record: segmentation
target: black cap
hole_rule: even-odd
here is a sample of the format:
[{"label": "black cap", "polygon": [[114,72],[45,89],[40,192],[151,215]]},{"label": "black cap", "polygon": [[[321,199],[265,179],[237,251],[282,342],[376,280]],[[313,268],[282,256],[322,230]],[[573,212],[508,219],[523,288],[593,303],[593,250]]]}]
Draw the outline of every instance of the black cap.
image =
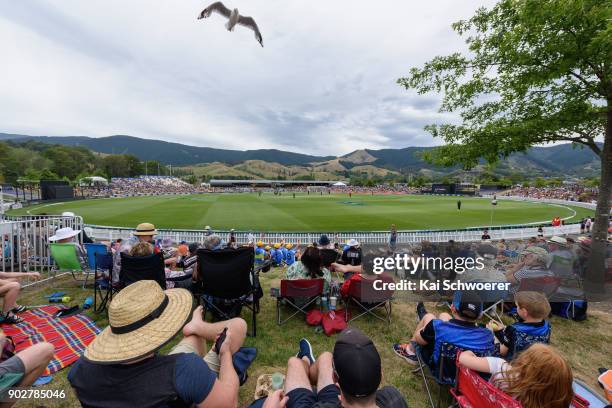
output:
[{"label": "black cap", "polygon": [[339,385],[343,393],[356,397],[365,397],[374,394],[380,385],[382,374],[380,356],[375,346],[369,337],[359,330],[355,328],[349,328],[341,332],[335,344],[333,355],[334,368],[338,378]]},{"label": "black cap", "polygon": [[330,244],[330,241],[327,235],[323,234],[324,235],[321,235],[319,239],[318,244],[322,246],[325,246]]},{"label": "black cap", "polygon": [[466,318],[474,320],[478,319],[481,315],[483,310],[483,303],[481,297],[477,293],[469,291],[455,291],[453,299],[453,305],[458,313],[462,316]]}]

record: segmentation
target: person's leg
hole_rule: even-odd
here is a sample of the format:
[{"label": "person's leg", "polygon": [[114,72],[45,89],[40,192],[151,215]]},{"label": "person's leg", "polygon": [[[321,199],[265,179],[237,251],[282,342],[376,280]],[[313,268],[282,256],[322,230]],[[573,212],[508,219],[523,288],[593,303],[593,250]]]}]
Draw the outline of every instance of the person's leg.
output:
[{"label": "person's leg", "polygon": [[16,354],[22,361],[25,368],[25,372],[24,376],[17,386],[24,387],[31,385],[45,370],[55,351],[53,345],[44,342],[42,343],[38,343]]},{"label": "person's leg", "polygon": [[434,314],[430,313],[426,313],[423,317],[417,324],[410,341],[414,341],[416,337],[430,321],[435,319],[437,318]]},{"label": "person's leg", "polygon": [[3,299],[3,304],[2,313],[5,315],[11,310],[15,307],[17,298],[19,294],[21,286],[20,286],[19,282],[13,281],[8,281],[4,280],[0,282],[0,295]]},{"label": "person's leg", "polygon": [[219,334],[227,327],[231,334],[230,339],[230,349],[232,353],[238,351],[243,344],[246,337],[247,325],[245,321],[241,318],[235,318],[225,321],[212,323],[206,322],[202,319],[202,306],[198,306],[193,313],[192,320],[183,327],[183,334],[185,338],[195,336],[203,340],[203,347],[206,348],[206,341],[214,342]]},{"label": "person's leg", "polygon": [[287,373],[285,379],[285,383],[284,390],[285,394],[297,389],[306,389],[311,390],[311,382],[308,373],[308,364],[305,358],[300,359],[296,357],[292,357],[288,360]]},{"label": "person's leg", "polygon": [[230,334],[230,349],[232,353],[238,351],[244,342],[246,335],[247,328],[246,323],[242,318],[235,318],[227,321],[212,323],[205,322],[202,317],[202,306],[198,306],[193,312],[191,321],[184,326],[183,331],[183,338],[177,347],[182,344],[188,346],[197,351],[200,356],[204,356],[208,352],[206,341],[214,342],[216,338],[226,326]]},{"label": "person's leg", "polygon": [[318,390],[321,390],[327,386],[334,384],[333,373],[333,357],[332,353],[328,352],[323,352],[318,358],[314,365],[317,380],[316,382]]},{"label": "person's leg", "polygon": [[450,321],[452,318],[452,317],[449,313],[443,312],[438,316],[438,319],[446,322]]},{"label": "person's leg", "polygon": [[339,401],[340,389],[335,384],[333,376],[333,355],[329,352],[323,352],[316,361],[317,385],[317,401],[323,403],[329,402],[330,403],[335,403]]}]

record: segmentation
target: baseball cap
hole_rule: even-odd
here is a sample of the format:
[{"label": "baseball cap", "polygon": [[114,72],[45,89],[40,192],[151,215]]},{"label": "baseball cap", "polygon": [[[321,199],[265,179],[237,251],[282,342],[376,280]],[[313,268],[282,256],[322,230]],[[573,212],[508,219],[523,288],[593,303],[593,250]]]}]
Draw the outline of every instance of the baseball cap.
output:
[{"label": "baseball cap", "polygon": [[474,320],[479,318],[481,316],[483,309],[483,305],[482,301],[480,297],[477,293],[473,292],[465,291],[455,291],[453,298],[453,305],[458,313],[462,316],[466,318]]},{"label": "baseball cap", "polygon": [[348,328],[340,333],[334,347],[333,356],[334,369],[338,378],[338,382],[343,393],[356,397],[363,397],[371,395],[376,392],[380,384],[382,376],[381,363],[380,356],[376,348],[371,339],[358,329],[354,328]]},{"label": "baseball cap", "polygon": [[327,235],[323,234],[324,235],[321,235],[318,241],[318,244],[322,246],[325,246],[330,244],[330,241]]}]

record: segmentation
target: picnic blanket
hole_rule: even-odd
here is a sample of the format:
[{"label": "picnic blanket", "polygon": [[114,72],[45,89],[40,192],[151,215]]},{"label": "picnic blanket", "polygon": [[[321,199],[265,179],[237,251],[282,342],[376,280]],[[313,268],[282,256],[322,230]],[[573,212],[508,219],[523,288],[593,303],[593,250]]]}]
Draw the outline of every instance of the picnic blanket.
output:
[{"label": "picnic blanket", "polygon": [[21,313],[24,322],[15,325],[1,324],[2,329],[6,335],[12,337],[18,352],[34,344],[45,341],[51,343],[55,348],[55,353],[43,375],[52,374],[70,365],[76,361],[101,330],[91,319],[82,314],[59,318],[52,317],[56,312],[64,307],[51,305],[44,306]]}]

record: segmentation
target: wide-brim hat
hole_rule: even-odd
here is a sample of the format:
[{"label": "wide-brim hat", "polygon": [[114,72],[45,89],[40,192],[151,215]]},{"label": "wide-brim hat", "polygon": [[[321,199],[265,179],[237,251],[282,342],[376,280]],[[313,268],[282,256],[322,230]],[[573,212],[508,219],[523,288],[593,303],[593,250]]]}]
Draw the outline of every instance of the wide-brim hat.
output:
[{"label": "wide-brim hat", "polygon": [[82,230],[74,230],[70,227],[64,227],[66,228],[61,228],[57,230],[53,236],[49,237],[49,241],[53,242],[74,237],[78,235],[81,231]]},{"label": "wide-brim hat", "polygon": [[121,290],[113,299],[108,308],[109,324],[93,341],[85,350],[84,357],[91,361],[104,364],[113,364],[129,362],[139,359],[157,350],[170,341],[182,328],[189,318],[192,310],[192,295],[188,290],[177,288],[164,291],[154,280],[142,280],[134,283]]},{"label": "wide-brim hat", "polygon": [[136,228],[134,235],[139,236],[150,236],[157,235],[158,233],[154,225],[150,223],[140,223]]},{"label": "wide-brim hat", "polygon": [[347,245],[350,247],[358,247],[360,245],[358,241],[355,239],[350,239],[349,241],[348,239]]}]

